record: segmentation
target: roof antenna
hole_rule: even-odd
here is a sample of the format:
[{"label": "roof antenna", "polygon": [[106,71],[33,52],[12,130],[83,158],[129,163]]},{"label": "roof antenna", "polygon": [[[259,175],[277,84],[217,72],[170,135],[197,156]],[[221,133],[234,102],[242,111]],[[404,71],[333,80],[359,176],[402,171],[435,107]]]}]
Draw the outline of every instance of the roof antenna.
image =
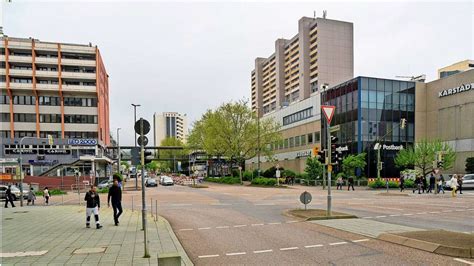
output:
[{"label": "roof antenna", "polygon": [[313,18],[316,18],[316,11],[314,9],[313,14]]},{"label": "roof antenna", "polygon": [[323,18],[326,19],[327,15],[327,10],[323,10]]}]

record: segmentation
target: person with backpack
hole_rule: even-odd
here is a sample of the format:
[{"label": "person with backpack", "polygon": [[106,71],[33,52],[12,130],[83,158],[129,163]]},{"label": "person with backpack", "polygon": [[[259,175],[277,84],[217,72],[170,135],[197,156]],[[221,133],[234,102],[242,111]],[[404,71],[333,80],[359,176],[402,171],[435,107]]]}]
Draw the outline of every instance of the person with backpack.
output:
[{"label": "person with backpack", "polygon": [[36,199],[36,195],[35,195],[33,187],[31,187],[28,193],[27,198],[27,204],[28,206],[31,202],[32,204],[33,206]]},{"label": "person with backpack", "polygon": [[96,228],[98,229],[102,228],[102,224],[101,226],[99,220],[100,199],[99,195],[96,191],[96,188],[93,184],[90,189],[86,194],[84,199],[87,203],[86,204],[86,228],[90,228],[90,217],[93,212],[96,224]]}]

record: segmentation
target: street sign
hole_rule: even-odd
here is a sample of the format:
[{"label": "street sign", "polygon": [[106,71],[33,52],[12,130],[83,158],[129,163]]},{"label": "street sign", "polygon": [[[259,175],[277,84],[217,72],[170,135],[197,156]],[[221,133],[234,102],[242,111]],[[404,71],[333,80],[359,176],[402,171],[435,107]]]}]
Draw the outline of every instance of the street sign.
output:
[{"label": "street sign", "polygon": [[137,143],[141,146],[143,142],[143,146],[146,146],[148,143],[148,138],[145,136],[139,136],[137,140]]},{"label": "street sign", "polygon": [[311,194],[308,192],[307,191],[303,192],[300,196],[300,202],[304,204],[305,206],[305,211],[307,207],[307,203],[308,204],[311,202],[312,198]]},{"label": "street sign", "polygon": [[340,130],[340,125],[335,125],[337,126],[332,126],[330,129],[331,134],[333,132],[335,132]]},{"label": "street sign", "polygon": [[325,116],[327,120],[328,124],[330,124],[332,119],[335,112],[335,106],[330,106],[322,105],[321,107]]},{"label": "street sign", "polygon": [[[142,119],[143,121],[143,134],[145,135],[149,133],[150,129],[150,125],[148,121],[144,119]],[[140,120],[137,120],[134,126],[135,133],[140,134],[141,134],[140,129]]]},{"label": "street sign", "polygon": [[275,176],[276,174],[276,178],[280,178],[281,177],[281,173],[279,169],[277,169],[276,172]]}]

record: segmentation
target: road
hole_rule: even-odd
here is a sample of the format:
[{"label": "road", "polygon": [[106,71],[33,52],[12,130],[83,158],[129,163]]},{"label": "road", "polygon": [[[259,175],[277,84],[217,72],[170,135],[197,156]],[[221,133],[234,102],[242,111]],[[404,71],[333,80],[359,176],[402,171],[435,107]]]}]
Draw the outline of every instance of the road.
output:
[{"label": "road", "polygon": [[[196,265],[217,265],[227,264],[270,265],[337,264],[341,265],[358,264],[415,265],[424,264],[465,265],[471,260],[457,261],[450,257],[441,256],[330,228],[283,215],[285,210],[304,207],[299,202],[299,195],[307,189],[314,196],[310,208],[326,208],[326,192],[319,188],[297,186],[287,189],[248,187],[214,184],[207,184],[209,188],[196,189],[180,186],[151,188],[147,188],[147,202],[158,200],[159,214],[167,218],[190,257]],[[354,214],[362,218],[426,229],[442,229],[472,233],[474,228],[474,190],[456,198],[449,198],[449,194],[441,195],[422,195],[407,193],[409,196],[381,196],[379,191],[362,189],[354,191],[333,191],[334,210]],[[130,207],[133,196],[134,208],[139,208],[140,195],[135,192],[127,191],[124,195],[124,205]]]}]

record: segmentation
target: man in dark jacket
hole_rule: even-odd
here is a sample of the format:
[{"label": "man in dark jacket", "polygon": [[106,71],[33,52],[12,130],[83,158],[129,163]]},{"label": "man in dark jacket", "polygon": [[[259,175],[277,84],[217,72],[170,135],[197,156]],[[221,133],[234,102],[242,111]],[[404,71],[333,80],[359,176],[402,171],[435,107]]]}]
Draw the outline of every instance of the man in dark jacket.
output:
[{"label": "man in dark jacket", "polygon": [[99,218],[100,199],[98,193],[96,192],[96,188],[93,184],[90,189],[86,194],[84,199],[87,203],[86,204],[86,217],[87,215],[86,222],[86,227],[90,229],[90,217],[93,212],[96,224],[96,228],[98,229],[102,228],[102,225],[100,225]]},{"label": "man in dark jacket", "polygon": [[435,188],[435,185],[436,179],[435,177],[432,172],[429,179],[429,188],[427,192],[428,193],[432,193]]},{"label": "man in dark jacket", "polygon": [[348,192],[352,186],[352,188],[353,192],[354,190],[354,178],[351,176],[349,176],[348,181]]},{"label": "man in dark jacket", "polygon": [[119,222],[119,218],[123,211],[121,203],[122,197],[122,192],[117,179],[114,179],[112,187],[110,187],[108,194],[108,207],[110,207],[110,202],[112,199],[112,206],[114,214],[114,218],[115,226],[118,226]]},{"label": "man in dark jacket", "polygon": [[10,202],[12,207],[16,207],[15,206],[13,202],[13,195],[11,191],[11,186],[10,184],[5,192],[5,206],[3,207],[8,208],[8,202]]}]

